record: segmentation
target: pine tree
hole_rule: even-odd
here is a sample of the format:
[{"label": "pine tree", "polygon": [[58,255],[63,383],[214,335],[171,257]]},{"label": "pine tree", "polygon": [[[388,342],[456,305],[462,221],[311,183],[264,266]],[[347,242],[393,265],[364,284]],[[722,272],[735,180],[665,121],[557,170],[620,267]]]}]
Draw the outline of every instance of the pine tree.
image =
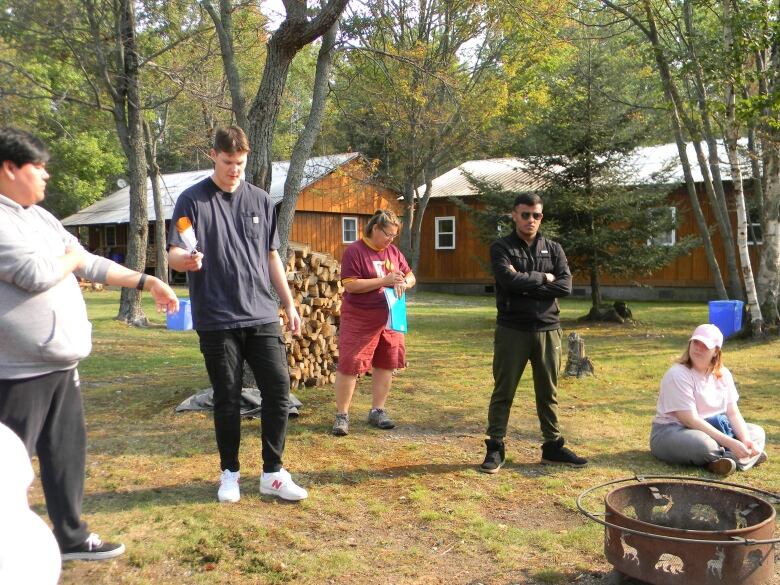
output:
[{"label": "pine tree", "polygon": [[[540,115],[539,122],[526,137],[526,143],[533,153],[524,157],[526,172],[546,186],[538,191],[544,201],[545,218],[542,228],[546,235],[555,237],[563,246],[573,273],[587,275],[590,279],[592,307],[588,317],[598,319],[603,314],[601,284],[603,275],[626,277],[651,274],[694,246],[696,241],[692,237],[676,242],[660,242],[675,226],[675,214],[670,210],[667,195],[671,189],[662,176],[638,181],[638,169],[632,167],[632,154],[648,133],[640,110],[617,99],[622,88],[621,69],[613,52],[596,39],[581,40],[576,53],[563,72],[558,71],[549,86],[549,106]],[[485,210],[476,212],[474,219],[486,241],[513,229],[508,213],[516,194],[472,178]]]}]

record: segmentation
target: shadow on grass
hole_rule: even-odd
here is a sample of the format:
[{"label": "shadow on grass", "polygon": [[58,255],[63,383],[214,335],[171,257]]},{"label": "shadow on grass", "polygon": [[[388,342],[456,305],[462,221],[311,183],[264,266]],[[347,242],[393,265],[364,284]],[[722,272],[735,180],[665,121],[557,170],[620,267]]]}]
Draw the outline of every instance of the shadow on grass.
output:
[{"label": "shadow on grass", "polygon": [[344,470],[333,470],[311,473],[303,472],[297,475],[303,479],[305,484],[314,486],[335,485],[355,485],[374,480],[390,480],[402,477],[408,477],[456,473],[476,469],[476,465],[470,464],[459,463],[455,464],[419,464],[380,468],[371,468]]},{"label": "shadow on grass", "polygon": [[[218,482],[216,476],[214,481],[199,481],[175,486],[157,487],[128,491],[104,491],[85,494],[83,502],[83,511],[87,514],[103,512],[121,512],[133,509],[154,508],[172,506],[211,503],[218,504],[216,496]],[[43,504],[30,507],[40,515],[46,515],[46,508]]]}]

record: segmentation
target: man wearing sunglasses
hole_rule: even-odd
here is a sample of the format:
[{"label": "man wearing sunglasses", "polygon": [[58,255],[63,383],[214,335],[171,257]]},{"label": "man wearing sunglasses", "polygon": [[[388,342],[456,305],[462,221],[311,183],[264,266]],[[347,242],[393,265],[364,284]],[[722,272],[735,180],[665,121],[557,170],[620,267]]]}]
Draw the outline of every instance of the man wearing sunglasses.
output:
[{"label": "man wearing sunglasses", "polygon": [[543,202],[537,194],[521,194],[515,200],[511,214],[515,227],[512,233],[494,242],[491,247],[491,262],[496,284],[497,323],[494,346],[493,371],[495,384],[489,407],[485,459],[479,470],[486,473],[497,473],[505,459],[505,438],[511,408],[517,387],[528,361],[532,365],[536,407],[544,442],[541,463],[584,467],[588,462],[567,448],[558,423],[557,380],[560,365],[562,332],[560,325],[558,299],[571,294],[571,275],[563,249],[559,244],[538,233],[543,216]]}]

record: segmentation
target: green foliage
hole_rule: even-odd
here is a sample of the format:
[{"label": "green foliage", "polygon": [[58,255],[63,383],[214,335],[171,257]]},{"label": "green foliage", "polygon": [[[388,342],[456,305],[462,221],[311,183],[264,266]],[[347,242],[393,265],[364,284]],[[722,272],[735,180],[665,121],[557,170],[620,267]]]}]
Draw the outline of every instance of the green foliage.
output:
[{"label": "green foliage", "polygon": [[[653,245],[647,243],[675,227],[674,216],[666,211],[668,187],[661,176],[654,179],[652,186],[636,178],[638,170],[631,165],[631,154],[647,135],[648,127],[640,112],[625,99],[622,70],[608,43],[590,39],[578,41],[576,54],[556,69],[547,91],[548,104],[538,112],[538,122],[526,132],[525,146],[534,153],[526,156],[522,165],[535,182],[543,186],[539,192],[545,202],[545,234],[558,238],[566,252],[572,272],[589,275],[595,291],[594,306],[601,302],[598,289],[600,275],[627,276],[652,273],[690,249],[694,242],[688,238],[673,245]],[[516,193],[502,190],[499,186],[470,179],[479,192],[478,201],[486,207],[477,213],[475,221],[483,238],[488,241],[514,228],[508,213]]]},{"label": "green foliage", "polygon": [[56,216],[61,218],[71,214],[93,203],[115,188],[114,181],[124,171],[125,159],[115,140],[108,134],[91,134],[84,132],[79,134],[57,137],[49,143],[51,158],[48,168],[51,178],[48,184],[45,205]]},{"label": "green foliage", "polygon": [[[383,162],[381,169],[388,181],[406,195],[408,205],[413,200],[412,190],[422,184],[433,168],[444,166],[489,149],[496,136],[496,122],[505,112],[512,99],[512,88],[518,89],[520,71],[527,80],[537,62],[547,58],[540,37],[548,36],[512,11],[505,11],[490,2],[467,0],[455,2],[433,2],[420,7],[400,2],[369,2],[366,13],[354,16],[343,25],[344,34],[359,48],[348,53],[339,65],[336,92],[342,118],[330,129],[345,144]],[[526,3],[524,10],[540,18],[545,18],[546,2]]]}]

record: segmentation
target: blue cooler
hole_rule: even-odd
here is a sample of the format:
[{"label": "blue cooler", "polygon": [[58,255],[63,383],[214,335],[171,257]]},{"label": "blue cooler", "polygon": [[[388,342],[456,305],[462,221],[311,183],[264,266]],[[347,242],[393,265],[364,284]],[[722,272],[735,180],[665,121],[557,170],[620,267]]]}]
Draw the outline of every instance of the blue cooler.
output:
[{"label": "blue cooler", "polygon": [[177,330],[192,330],[193,327],[191,311],[191,303],[189,299],[183,298],[179,300],[179,310],[175,313],[168,313],[166,317],[168,329]]},{"label": "blue cooler", "polygon": [[744,303],[739,300],[719,300],[709,302],[709,323],[716,325],[721,331],[726,339],[741,330],[742,326],[742,319]]}]

